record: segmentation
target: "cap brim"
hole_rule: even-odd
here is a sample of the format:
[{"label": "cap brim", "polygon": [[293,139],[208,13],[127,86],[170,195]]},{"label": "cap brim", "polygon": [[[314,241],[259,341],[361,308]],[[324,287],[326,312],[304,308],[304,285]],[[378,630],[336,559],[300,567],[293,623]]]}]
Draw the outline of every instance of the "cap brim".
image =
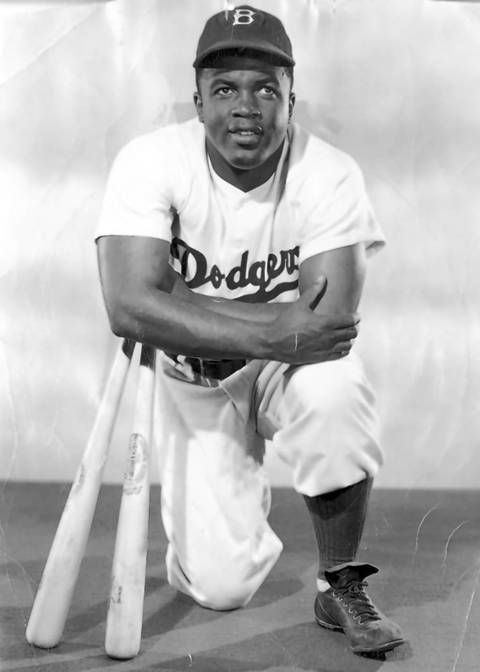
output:
[{"label": "cap brim", "polygon": [[229,51],[243,49],[264,53],[273,56],[277,57],[279,61],[279,65],[294,66],[295,62],[293,58],[280,49],[276,49],[275,46],[268,42],[263,43],[259,42],[251,43],[244,40],[229,40],[227,41],[221,41],[211,46],[198,55],[193,63],[193,68],[201,67],[201,63],[209,56],[214,53],[221,51]]}]

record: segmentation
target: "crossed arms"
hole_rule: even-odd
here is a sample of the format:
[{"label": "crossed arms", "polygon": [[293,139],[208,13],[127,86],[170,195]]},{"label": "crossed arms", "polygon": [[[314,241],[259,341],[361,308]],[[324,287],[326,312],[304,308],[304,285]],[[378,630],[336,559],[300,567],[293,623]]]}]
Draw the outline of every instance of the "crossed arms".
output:
[{"label": "crossed arms", "polygon": [[299,272],[300,298],[294,302],[284,303],[255,304],[229,300],[218,300],[192,292],[169,264],[169,245],[166,241],[138,236],[105,236],[98,239],[98,258],[103,294],[112,331],[117,335],[151,345],[163,350],[210,359],[235,358],[250,358],[270,359],[296,364],[303,364],[338,359],[349,352],[356,337],[359,318],[356,314],[365,276],[365,252],[362,244],[340,248],[313,256],[302,263]]}]

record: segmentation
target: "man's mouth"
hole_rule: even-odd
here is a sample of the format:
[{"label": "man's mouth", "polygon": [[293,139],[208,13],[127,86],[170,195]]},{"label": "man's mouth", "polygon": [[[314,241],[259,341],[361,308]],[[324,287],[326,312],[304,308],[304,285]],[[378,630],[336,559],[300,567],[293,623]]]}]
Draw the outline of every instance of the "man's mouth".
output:
[{"label": "man's mouth", "polygon": [[258,136],[262,134],[262,129],[257,126],[253,127],[236,127],[232,128],[229,132],[233,134],[237,135],[241,137],[245,137]]},{"label": "man's mouth", "polygon": [[243,126],[234,126],[229,129],[229,133],[232,140],[235,145],[244,149],[257,149],[260,143],[264,132],[260,126]]}]

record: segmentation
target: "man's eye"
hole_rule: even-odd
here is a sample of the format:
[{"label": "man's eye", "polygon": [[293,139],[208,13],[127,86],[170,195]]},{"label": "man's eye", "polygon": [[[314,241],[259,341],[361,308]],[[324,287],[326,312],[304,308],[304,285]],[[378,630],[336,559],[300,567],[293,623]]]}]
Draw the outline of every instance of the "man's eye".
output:
[{"label": "man's eye", "polygon": [[274,89],[268,86],[263,86],[260,90],[260,92],[262,95],[269,96],[269,97],[274,96],[276,92],[275,91]]},{"label": "man's eye", "polygon": [[225,96],[228,95],[232,92],[232,88],[228,86],[221,86],[223,87],[219,87],[216,91],[216,95],[217,94],[221,96]]}]

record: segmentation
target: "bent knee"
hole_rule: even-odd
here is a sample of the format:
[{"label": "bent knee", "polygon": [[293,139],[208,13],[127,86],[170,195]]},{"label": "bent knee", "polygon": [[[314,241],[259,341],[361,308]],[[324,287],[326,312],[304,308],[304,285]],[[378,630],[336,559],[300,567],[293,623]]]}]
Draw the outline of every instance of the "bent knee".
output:
[{"label": "bent knee", "polygon": [[265,579],[278,558],[283,547],[281,541],[270,531],[262,546],[256,549],[249,548],[248,555],[237,554],[237,558],[229,554],[228,559],[224,557],[221,563],[207,562],[206,558],[194,567],[190,564],[190,574],[188,577],[183,571],[179,581],[179,575],[175,568],[176,562],[169,564],[169,579],[171,583],[193,597],[201,606],[220,611],[237,609],[243,607],[249,602]]},{"label": "bent knee", "polygon": [[250,600],[253,596],[255,590],[245,582],[232,580],[224,580],[218,580],[205,582],[195,590],[197,596],[197,600],[201,605],[210,609],[221,611],[233,610],[244,607]]},{"label": "bent knee", "polygon": [[167,553],[166,562],[169,583],[175,588],[189,595],[199,604],[204,607],[221,611],[238,609],[244,606],[249,602],[264,580],[281,552],[282,546],[281,541],[274,537],[275,544],[271,543],[269,548],[257,562],[253,562],[250,556],[243,562],[237,563],[238,559],[232,558],[219,564],[211,562],[211,556],[192,562],[182,563],[186,570],[181,566],[175,553],[170,544]]},{"label": "bent knee", "polygon": [[229,562],[216,567],[211,567],[201,572],[197,572],[191,586],[190,592],[201,605],[211,609],[222,611],[236,609],[246,606],[263,582],[281,553],[283,547],[281,541],[272,533],[268,546],[264,546],[263,552],[253,559],[250,554],[239,561],[239,558],[230,558]]},{"label": "bent knee", "polygon": [[321,407],[325,411],[329,409],[335,410],[348,409],[360,404],[374,405],[374,396],[370,386],[364,374],[362,365],[358,358],[351,355],[348,358],[327,362],[302,366],[294,369],[290,375],[287,389],[291,396],[295,399],[294,403],[300,404],[304,409],[313,409]]}]

